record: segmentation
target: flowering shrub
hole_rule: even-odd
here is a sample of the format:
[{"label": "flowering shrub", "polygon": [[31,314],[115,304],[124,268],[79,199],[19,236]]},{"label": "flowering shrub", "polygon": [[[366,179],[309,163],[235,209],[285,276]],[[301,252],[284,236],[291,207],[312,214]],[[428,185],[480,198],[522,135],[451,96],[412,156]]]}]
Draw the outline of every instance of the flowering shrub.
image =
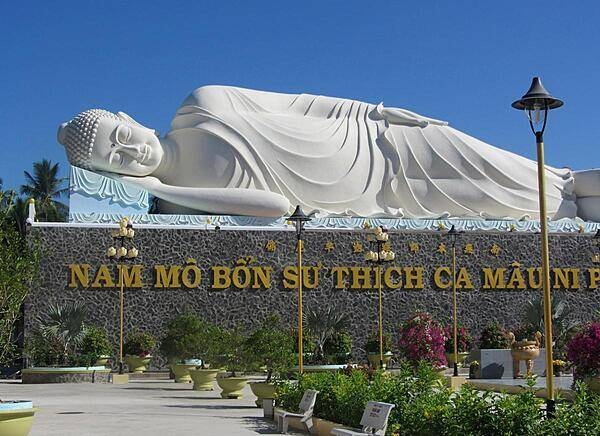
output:
[{"label": "flowering shrub", "polygon": [[444,352],[444,346],[445,340],[444,331],[440,324],[429,314],[425,312],[418,312],[403,324],[400,329],[400,335],[399,346],[401,351],[410,363],[416,366],[422,361],[426,361],[439,368],[447,364]]},{"label": "flowering shrub", "polygon": [[[473,345],[473,338],[469,332],[465,327],[459,325],[457,328],[457,352],[469,352]],[[447,325],[444,330],[445,340],[445,344],[444,346],[447,353],[454,353],[454,330],[453,325]]]},{"label": "flowering shrub", "polygon": [[527,325],[521,325],[516,327],[511,330],[514,335],[516,341],[535,341],[538,330],[534,325],[529,324]]},{"label": "flowering shrub", "polygon": [[509,348],[510,344],[507,335],[507,331],[497,322],[492,322],[485,327],[482,331],[479,341],[479,349],[502,349]]},{"label": "flowering shrub", "polygon": [[600,375],[600,323],[590,323],[583,328],[580,332],[575,335],[567,345],[567,359],[572,362],[575,368],[575,374],[578,379],[587,377],[591,377]]}]

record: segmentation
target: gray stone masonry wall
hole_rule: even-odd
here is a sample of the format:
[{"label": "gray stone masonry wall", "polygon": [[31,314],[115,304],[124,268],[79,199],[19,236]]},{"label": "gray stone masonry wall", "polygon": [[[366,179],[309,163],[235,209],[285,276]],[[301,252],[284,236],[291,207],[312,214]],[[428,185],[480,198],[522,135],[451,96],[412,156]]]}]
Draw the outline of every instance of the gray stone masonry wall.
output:
[{"label": "gray stone masonry wall", "polygon": [[[125,332],[135,327],[152,332],[159,337],[164,333],[166,323],[178,313],[191,309],[210,321],[226,326],[240,324],[249,327],[276,313],[291,328],[297,325],[297,290],[283,288],[282,270],[286,266],[296,266],[295,233],[291,231],[152,229],[138,228],[134,242],[140,253],[135,263],[143,265],[142,289],[125,289]],[[29,335],[38,317],[44,317],[50,304],[86,301],[89,322],[106,328],[112,340],[117,344],[119,311],[118,288],[69,288],[69,264],[90,264],[92,273],[102,264],[108,264],[117,279],[116,265],[105,257],[105,250],[113,243],[107,228],[36,227],[31,229],[29,237],[39,242],[42,252],[40,284],[33,289],[25,304],[25,335]],[[515,326],[522,318],[525,301],[541,294],[541,290],[482,290],[482,267],[510,267],[518,261],[523,269],[540,265],[539,235],[514,232],[467,232],[460,236],[456,246],[457,267],[466,267],[475,289],[458,291],[458,321],[468,327],[476,337],[488,321],[497,320],[508,326]],[[305,266],[321,265],[319,287],[304,290],[304,308],[332,306],[350,315],[355,349],[363,348],[367,334],[377,329],[378,289],[335,289],[329,268],[336,266],[367,266],[362,253],[353,253],[353,244],[360,241],[367,250],[366,233],[358,231],[316,231],[306,230],[303,260]],[[395,342],[399,325],[415,310],[427,310],[442,322],[450,321],[452,305],[452,289],[437,289],[432,278],[436,267],[452,265],[451,247],[440,232],[392,232],[390,236],[391,248],[396,254],[396,260],[385,265],[425,267],[424,290],[384,289],[384,329],[393,332]],[[579,268],[580,290],[555,289],[554,294],[564,294],[580,321],[589,321],[600,307],[599,289],[588,289],[587,269],[600,266],[592,262],[592,256],[598,251],[587,234],[554,235],[550,236],[551,267]],[[211,289],[211,266],[220,265],[234,268],[239,258],[254,257],[251,265],[272,266],[271,288],[267,289]],[[194,258],[202,272],[200,286],[194,289],[181,288],[173,289],[155,288],[154,265],[185,265],[188,258]],[[266,246],[269,240],[275,241],[275,251],[267,251]],[[447,244],[447,254],[437,252],[441,242]],[[473,254],[464,253],[466,243],[473,244]],[[325,250],[328,240],[335,244],[331,251]],[[411,251],[410,244],[418,244],[418,251]],[[495,254],[491,253],[494,244],[501,249]]]}]

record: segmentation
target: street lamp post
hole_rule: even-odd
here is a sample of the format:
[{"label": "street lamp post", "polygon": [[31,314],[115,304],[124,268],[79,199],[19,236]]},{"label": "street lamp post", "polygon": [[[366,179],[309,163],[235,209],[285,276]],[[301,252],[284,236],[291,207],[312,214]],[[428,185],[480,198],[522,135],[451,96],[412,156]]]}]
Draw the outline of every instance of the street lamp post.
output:
[{"label": "street lamp post", "polygon": [[303,212],[299,204],[288,220],[294,223],[296,231],[297,241],[297,255],[298,277],[298,364],[299,372],[303,374],[303,316],[302,311],[303,307],[302,296],[303,279],[302,268],[302,256],[303,244],[302,235],[305,224],[311,220],[311,218],[303,213]]},{"label": "street lamp post", "polygon": [[119,374],[123,374],[123,346],[124,324],[124,269],[125,265],[123,261],[126,259],[135,259],[138,255],[138,250],[133,245],[133,241],[134,233],[133,226],[126,216],[119,221],[119,229],[111,231],[111,235],[113,239],[113,244],[107,249],[106,254],[110,259],[116,260],[119,272],[119,284],[120,288],[119,297],[119,304],[120,308],[119,312],[120,324],[119,349]]},{"label": "street lamp post", "polygon": [[456,230],[453,224],[450,229],[446,234],[450,239],[452,247],[452,283],[453,317],[453,346],[454,344],[453,353],[454,358],[453,367],[453,376],[458,377],[458,339],[457,302],[456,279],[456,242],[459,234],[463,233]]},{"label": "street lamp post", "polygon": [[512,103],[513,108],[526,111],[530,127],[536,138],[538,171],[539,201],[541,236],[542,280],[544,303],[544,320],[546,359],[546,381],[547,389],[546,412],[549,417],[554,416],[555,406],[555,401],[552,346],[552,333],[551,296],[550,288],[548,239],[545,188],[545,175],[543,134],[547,123],[548,111],[562,106],[563,102],[549,94],[538,77],[534,77],[528,92],[520,99]]},{"label": "street lamp post", "polygon": [[395,259],[395,254],[393,251],[384,249],[385,244],[389,241],[389,233],[384,227],[378,226],[373,229],[367,240],[372,244],[374,244],[375,251],[370,251],[365,254],[365,260],[376,263],[377,267],[378,299],[378,319],[380,368],[384,370],[383,357],[383,314],[382,291],[382,283],[383,279],[382,274],[382,263],[386,261],[391,261]]}]

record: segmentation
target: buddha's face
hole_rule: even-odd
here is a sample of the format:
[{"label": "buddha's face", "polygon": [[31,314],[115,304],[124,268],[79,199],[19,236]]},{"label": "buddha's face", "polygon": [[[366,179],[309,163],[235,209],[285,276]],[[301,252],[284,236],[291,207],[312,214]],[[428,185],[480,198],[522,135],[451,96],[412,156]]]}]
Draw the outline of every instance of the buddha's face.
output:
[{"label": "buddha's face", "polygon": [[164,152],[159,140],[154,131],[138,125],[131,124],[125,121],[103,118],[99,123],[93,148],[92,147],[91,167],[98,170],[134,176],[146,176],[152,174],[158,167],[162,159]]}]

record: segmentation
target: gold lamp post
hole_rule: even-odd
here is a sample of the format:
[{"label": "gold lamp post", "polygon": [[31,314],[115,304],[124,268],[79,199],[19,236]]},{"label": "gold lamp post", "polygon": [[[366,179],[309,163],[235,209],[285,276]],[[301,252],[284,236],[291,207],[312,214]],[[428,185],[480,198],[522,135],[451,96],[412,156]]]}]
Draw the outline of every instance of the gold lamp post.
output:
[{"label": "gold lamp post", "polygon": [[592,262],[595,263],[600,263],[600,227],[592,237],[592,245],[596,248],[596,252],[592,254]]},{"label": "gold lamp post", "polygon": [[377,264],[378,295],[378,319],[379,341],[379,352],[380,368],[384,370],[383,353],[383,314],[382,291],[382,283],[383,279],[382,274],[382,262],[391,261],[395,259],[395,253],[390,250],[386,250],[384,247],[389,240],[389,233],[384,227],[379,226],[374,228],[373,228],[367,238],[368,242],[372,244],[376,251],[368,251],[365,255],[365,260]]},{"label": "gold lamp post", "polygon": [[298,277],[298,364],[299,372],[303,374],[303,316],[302,311],[303,307],[302,296],[303,279],[302,268],[302,258],[303,244],[302,235],[305,224],[311,220],[311,218],[303,213],[303,212],[299,204],[288,220],[294,223],[296,231],[297,241],[297,255]]},{"label": "gold lamp post", "polygon": [[456,276],[456,242],[460,232],[456,230],[453,224],[450,229],[446,234],[450,239],[452,247],[452,295],[453,317],[453,342],[454,346],[453,351],[454,360],[453,365],[453,376],[458,378],[458,329],[457,306]]},{"label": "gold lamp post", "polygon": [[119,222],[119,229],[110,231],[113,239],[113,244],[107,249],[106,254],[108,258],[113,259],[117,262],[119,273],[119,301],[120,309],[119,313],[120,317],[119,360],[119,374],[123,375],[123,345],[124,323],[124,261],[127,259],[133,259],[137,257],[139,253],[133,244],[133,238],[135,234],[133,226],[127,217],[123,217]]},{"label": "gold lamp post", "polygon": [[530,127],[536,138],[538,171],[539,201],[541,236],[542,280],[544,305],[544,322],[546,357],[546,385],[547,389],[546,412],[549,417],[554,416],[555,408],[555,399],[552,349],[552,332],[551,296],[549,270],[549,257],[545,187],[545,177],[544,154],[543,134],[546,127],[549,110],[558,108],[564,105],[562,101],[550,95],[544,87],[538,77],[534,77],[527,93],[520,99],[512,103],[513,108],[526,111]]}]

